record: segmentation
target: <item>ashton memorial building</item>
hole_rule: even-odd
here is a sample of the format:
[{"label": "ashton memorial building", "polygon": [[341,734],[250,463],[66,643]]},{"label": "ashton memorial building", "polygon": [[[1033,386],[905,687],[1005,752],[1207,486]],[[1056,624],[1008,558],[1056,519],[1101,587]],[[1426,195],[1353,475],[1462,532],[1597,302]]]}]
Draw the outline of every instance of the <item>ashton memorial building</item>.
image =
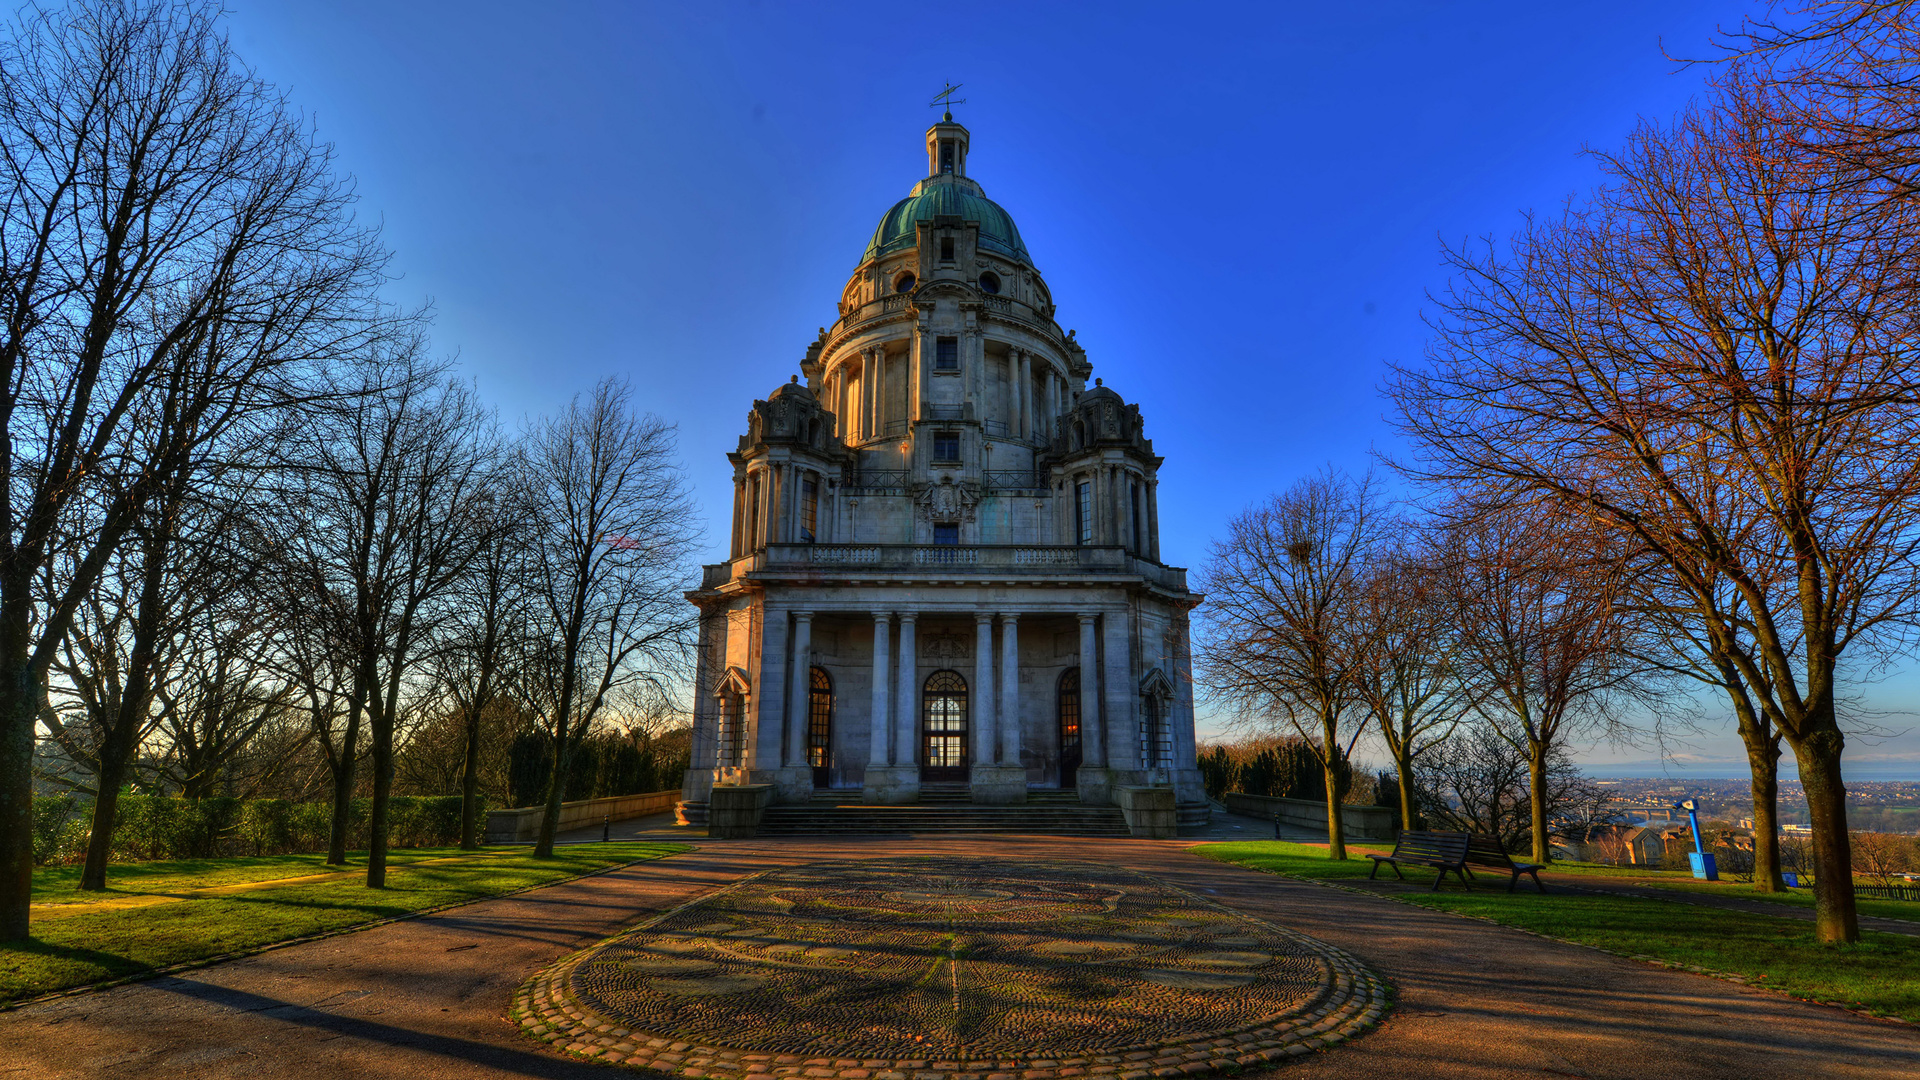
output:
[{"label": "ashton memorial building", "polygon": [[732,461],[734,482],[729,560],[705,567],[701,587],[688,595],[700,613],[693,755],[682,810],[698,820],[715,784],[769,784],[773,802],[917,803],[923,795],[990,804],[1024,804],[1032,791],[1075,792],[1081,804],[1107,805],[1120,787],[1171,786],[1184,820],[1204,814],[1205,796],[1196,765],[1188,614],[1201,600],[1160,556],[1157,457],[1138,408],[1096,379],[1085,351],[1056,321],[1054,300],[1011,218],[968,173],[969,131],[949,115],[926,132],[928,175],[884,215],[839,298],[838,318],[808,346],[797,375],[752,405]]}]

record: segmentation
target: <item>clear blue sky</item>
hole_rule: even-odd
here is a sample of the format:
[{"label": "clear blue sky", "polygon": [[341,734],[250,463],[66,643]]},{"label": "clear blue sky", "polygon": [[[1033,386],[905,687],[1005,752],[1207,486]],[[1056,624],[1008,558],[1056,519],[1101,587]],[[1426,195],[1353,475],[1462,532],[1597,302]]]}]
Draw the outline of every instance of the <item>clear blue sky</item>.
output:
[{"label": "clear blue sky", "polygon": [[[1582,146],[1614,146],[1640,116],[1667,117],[1699,91],[1702,75],[1662,54],[1704,54],[1711,32],[1756,8],[1736,2],[1382,3],[1339,5],[684,3],[233,2],[230,24],[239,51],[315,119],[397,252],[395,299],[436,304],[438,348],[455,355],[509,420],[549,408],[612,372],[630,378],[646,408],[675,421],[718,558],[729,497],[727,462],[750,402],[789,378],[883,214],[923,173],[927,101],[946,79],[965,84],[955,115],[974,132],[969,171],[1014,217],[1070,326],[1107,383],[1143,406],[1162,470],[1163,549],[1169,561],[1193,566],[1229,515],[1328,461],[1356,471],[1396,443],[1377,393],[1382,361],[1421,353],[1425,292],[1441,285],[1440,243],[1509,232],[1524,209],[1550,210],[1596,180]],[[1849,756],[1894,755],[1920,775],[1920,739],[1906,736]],[[1709,760],[1738,759],[1738,741],[1720,738],[1694,748]],[[1645,759],[1646,753],[1598,751],[1592,761]]]}]

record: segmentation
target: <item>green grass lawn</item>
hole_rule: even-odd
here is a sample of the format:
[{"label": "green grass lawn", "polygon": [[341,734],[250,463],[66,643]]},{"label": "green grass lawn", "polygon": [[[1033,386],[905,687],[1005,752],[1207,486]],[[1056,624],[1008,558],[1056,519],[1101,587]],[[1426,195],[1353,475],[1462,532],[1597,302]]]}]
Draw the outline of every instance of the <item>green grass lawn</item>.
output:
[{"label": "green grass lawn", "polygon": [[[1920,1022],[1920,939],[1865,931],[1857,945],[1838,947],[1817,943],[1810,922],[1626,897],[1531,892],[1526,885],[1509,895],[1503,885],[1429,893],[1423,886],[1432,879],[1421,873],[1422,888],[1393,894],[1399,899],[1435,909],[1469,915],[1618,953],[1741,975],[1757,985],[1820,1001],[1839,1002],[1875,1013]],[[1362,857],[1340,862],[1328,861],[1322,847],[1267,841],[1198,845],[1190,850],[1205,857],[1278,874],[1340,883],[1366,878],[1371,863]]]},{"label": "green grass lawn", "polygon": [[[408,850],[390,855],[387,889],[371,891],[364,886],[364,853],[355,853],[353,875],[321,881],[274,885],[275,880],[332,872],[319,855],[160,862],[112,868],[109,893],[76,893],[77,868],[47,868],[35,872],[33,940],[24,945],[0,947],[0,1003],[198,960],[565,879],[607,867],[674,854],[689,848],[671,843],[614,842],[561,846],[552,860],[536,860],[527,846],[464,854],[455,849]],[[199,896],[184,890],[258,882],[257,888]]]},{"label": "green grass lawn", "polygon": [[[1814,905],[1813,893],[1808,889],[1798,889],[1783,893],[1764,893],[1755,891],[1750,884],[1734,882],[1709,882],[1688,879],[1644,882],[1648,886],[1679,891],[1718,895],[1777,904],[1810,908]],[[1920,922],[1920,902],[1856,898],[1858,914]]]}]

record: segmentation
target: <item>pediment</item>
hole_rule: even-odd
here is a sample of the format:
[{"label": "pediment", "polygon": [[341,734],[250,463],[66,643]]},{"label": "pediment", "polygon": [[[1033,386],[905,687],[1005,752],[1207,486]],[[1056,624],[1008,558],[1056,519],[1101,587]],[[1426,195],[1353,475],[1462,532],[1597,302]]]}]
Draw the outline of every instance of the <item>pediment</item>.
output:
[{"label": "pediment", "polygon": [[1146,673],[1139,682],[1139,691],[1144,696],[1172,698],[1174,694],[1174,688],[1172,682],[1160,667],[1156,666]]},{"label": "pediment", "polygon": [[739,696],[744,697],[751,695],[751,685],[744,669],[729,664],[715,689],[715,697]]}]

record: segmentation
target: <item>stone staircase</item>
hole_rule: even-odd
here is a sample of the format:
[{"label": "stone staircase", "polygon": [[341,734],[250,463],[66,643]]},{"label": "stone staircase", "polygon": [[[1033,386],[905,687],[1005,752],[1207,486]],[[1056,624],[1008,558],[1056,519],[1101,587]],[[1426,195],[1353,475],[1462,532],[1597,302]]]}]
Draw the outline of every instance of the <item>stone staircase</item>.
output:
[{"label": "stone staircase", "polygon": [[843,834],[954,833],[1019,833],[1060,835],[1126,837],[1130,833],[1119,807],[1082,805],[1075,791],[1030,791],[1025,805],[980,805],[972,803],[966,784],[922,785],[917,803],[898,805],[862,804],[859,791],[817,793],[809,803],[768,805],[757,829],[760,836]]}]

